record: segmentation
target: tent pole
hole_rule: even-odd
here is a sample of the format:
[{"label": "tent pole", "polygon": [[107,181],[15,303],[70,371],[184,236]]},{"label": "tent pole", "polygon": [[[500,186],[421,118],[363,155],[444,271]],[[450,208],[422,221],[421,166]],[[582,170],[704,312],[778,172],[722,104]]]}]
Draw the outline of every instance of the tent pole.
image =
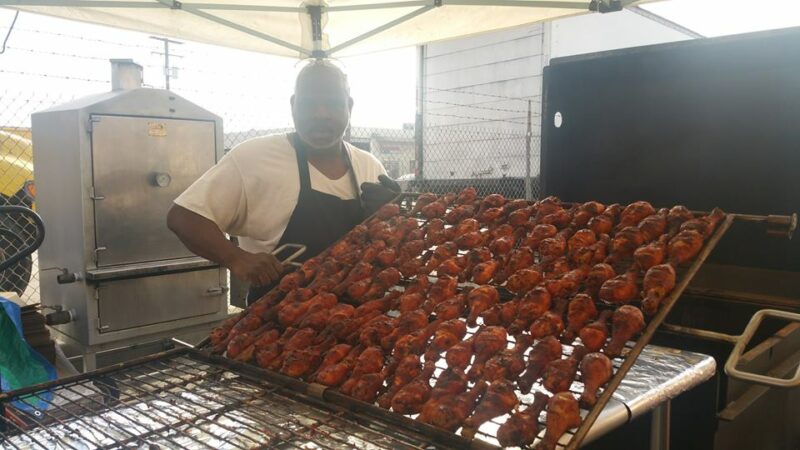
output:
[{"label": "tent pole", "polygon": [[[205,12],[190,6],[184,4],[182,10],[186,12],[208,20],[259,38],[275,44],[298,52],[303,55],[309,55],[312,53],[307,49],[303,48],[261,32],[252,29]],[[168,0],[157,0],[160,2],[168,2]]]},{"label": "tent pole", "polygon": [[308,5],[306,8],[311,20],[312,44],[312,48],[311,57],[318,59],[324,59],[327,55],[322,46],[322,5]]}]

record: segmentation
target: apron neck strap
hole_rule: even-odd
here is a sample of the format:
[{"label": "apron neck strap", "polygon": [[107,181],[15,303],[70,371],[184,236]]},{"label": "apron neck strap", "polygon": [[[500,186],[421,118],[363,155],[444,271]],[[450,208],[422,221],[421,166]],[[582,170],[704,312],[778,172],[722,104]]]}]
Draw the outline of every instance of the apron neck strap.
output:
[{"label": "apron neck strap", "polygon": [[[311,190],[310,176],[309,172],[306,145],[299,137],[296,132],[290,135],[290,142],[295,150],[299,173],[300,178],[301,190]],[[359,199],[359,186],[348,149],[345,143],[342,141],[342,150],[345,157],[346,168],[350,179],[354,194]]]}]

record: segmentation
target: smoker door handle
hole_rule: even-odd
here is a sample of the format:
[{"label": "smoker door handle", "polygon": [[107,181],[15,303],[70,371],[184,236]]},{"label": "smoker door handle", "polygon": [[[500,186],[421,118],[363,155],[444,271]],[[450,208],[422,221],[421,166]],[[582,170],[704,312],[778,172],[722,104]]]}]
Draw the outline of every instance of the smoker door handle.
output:
[{"label": "smoker door handle", "polygon": [[783,311],[768,309],[764,309],[755,313],[739,338],[726,363],[724,368],[725,372],[729,377],[772,387],[787,388],[794,388],[800,386],[800,364],[794,375],[791,379],[786,379],[757,374],[749,372],[742,371],[736,368],[747,346],[761,323],[765,317],[773,317],[785,319],[794,322],[800,322],[800,314]]}]

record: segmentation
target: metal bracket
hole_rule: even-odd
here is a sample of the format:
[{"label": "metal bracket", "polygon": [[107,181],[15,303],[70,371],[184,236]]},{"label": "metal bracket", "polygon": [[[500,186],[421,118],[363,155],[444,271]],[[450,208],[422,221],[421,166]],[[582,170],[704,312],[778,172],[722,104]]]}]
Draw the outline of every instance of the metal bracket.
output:
[{"label": "metal bracket", "polygon": [[[779,378],[747,372],[741,371],[736,368],[744,350],[750,341],[765,317],[773,317],[785,319],[794,322],[800,322],[800,314],[768,309],[763,309],[754,314],[735,346],[724,367],[725,373],[732,378],[768,386],[784,388],[792,388],[800,386],[800,365],[798,366],[794,376],[790,379]],[[797,360],[794,364],[800,364]]]},{"label": "metal bracket", "polygon": [[103,251],[107,250],[107,247],[103,246],[101,246],[96,248],[95,248],[93,252],[94,256],[94,260],[95,264],[99,263],[99,254],[102,250]]}]

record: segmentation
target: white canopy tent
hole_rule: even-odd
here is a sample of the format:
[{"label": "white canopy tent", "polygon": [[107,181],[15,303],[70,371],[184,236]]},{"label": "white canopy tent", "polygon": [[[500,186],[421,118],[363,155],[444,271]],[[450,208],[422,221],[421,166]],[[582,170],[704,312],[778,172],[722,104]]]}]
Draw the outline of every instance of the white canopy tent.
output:
[{"label": "white canopy tent", "polygon": [[18,10],[194,41],[277,55],[301,58],[329,56],[345,56],[420,44],[487,32],[591,11],[610,12],[643,1],[627,0],[329,0],[186,0],[0,0],[0,5]]}]

